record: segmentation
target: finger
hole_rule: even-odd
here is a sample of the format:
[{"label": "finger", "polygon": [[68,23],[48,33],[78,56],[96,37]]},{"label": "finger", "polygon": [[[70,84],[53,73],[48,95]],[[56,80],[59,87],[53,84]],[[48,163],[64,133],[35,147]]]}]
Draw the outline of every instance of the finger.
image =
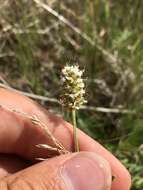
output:
[{"label": "finger", "polygon": [[[53,127],[58,125],[57,121],[54,120],[51,116],[47,114],[48,120],[52,120],[44,124],[39,115],[40,120],[35,119],[35,115],[37,118],[36,111],[34,116],[26,113],[26,112],[17,111],[13,111],[18,108],[16,107],[10,108],[10,107],[3,104],[0,108],[0,117],[1,121],[0,124],[0,152],[5,153],[15,153],[26,158],[30,160],[34,159],[38,156],[45,157],[45,158],[50,157],[56,155],[60,153],[58,150],[65,150],[65,149],[61,143],[53,136],[49,129]],[[49,150],[47,149],[40,149],[36,146],[40,144],[48,144],[50,148]],[[59,119],[59,125],[61,125],[62,124]],[[57,122],[54,124],[52,123]]]},{"label": "finger", "polygon": [[[119,188],[123,190],[129,190],[131,186],[131,177],[129,173],[125,167],[121,163],[118,159],[100,144],[88,136],[84,133],[82,131],[78,130],[78,136],[80,151],[89,151],[94,152],[100,155],[106,159],[110,164],[112,172],[112,174],[114,177],[114,179],[112,183],[112,190],[118,190]],[[66,127],[64,127],[64,125],[59,126],[54,132],[54,136],[59,139],[60,139],[61,142],[67,142],[67,147],[71,147],[72,143],[73,145],[73,141],[72,134],[73,134],[72,127],[69,123],[66,123]],[[125,182],[126,180],[126,184]],[[62,132],[63,131],[65,132]]]},{"label": "finger", "polygon": [[42,190],[46,189],[55,190],[101,190],[110,190],[111,184],[111,173],[110,168],[108,162],[101,157],[94,153],[86,152],[81,153],[69,154],[62,156],[56,157],[45,161],[24,170],[14,175],[8,177],[0,181],[0,189],[6,190],[11,189],[17,190],[22,189],[26,190],[33,189]]},{"label": "finger", "polygon": [[23,169],[29,166],[29,163],[28,163],[24,160],[15,155],[4,154],[0,154],[0,179],[4,177],[12,174],[18,172],[18,171]]},{"label": "finger", "polygon": [[[42,155],[39,149],[35,149],[34,146],[37,143],[49,143],[49,137],[44,133],[34,126],[25,118],[19,117],[13,113],[6,113],[3,110],[3,116],[1,112],[0,118],[1,117],[3,122],[0,123],[1,126],[0,131],[0,151],[12,151],[12,152],[16,150],[18,154],[25,156],[30,159],[40,155],[44,156],[42,151]],[[54,135],[68,150],[72,150],[73,140],[72,126],[66,122],[64,122],[61,118],[54,116],[41,108],[31,100],[15,93],[1,89],[0,92],[0,104],[5,104],[9,107],[18,109],[28,113],[37,115],[41,120],[47,124],[49,129],[51,130]],[[102,146],[83,133],[83,132],[79,131],[78,134],[79,142],[80,146],[80,150],[92,151],[97,153],[102,156],[110,163],[112,170],[112,175],[114,175],[115,179],[113,182],[112,189],[117,190],[120,186],[122,190],[129,190],[131,182],[130,176],[128,172],[122,164],[108,151]],[[12,99],[17,101],[12,101]],[[5,144],[5,146],[2,145]],[[126,183],[123,182],[126,181]]]},{"label": "finger", "polygon": [[[128,171],[127,170],[116,157],[111,154],[110,152],[97,142],[92,139],[88,136],[82,132],[80,131],[79,135],[80,149],[80,150],[85,151],[90,151],[95,152],[100,155],[104,157],[110,164],[112,171],[112,175],[114,178],[114,180],[112,182],[112,190],[116,190],[120,189],[125,190],[129,190],[131,186],[131,177]],[[125,182],[126,180],[126,184]]]},{"label": "finger", "polygon": [[[34,146],[39,143],[38,142],[42,143],[42,142],[53,146],[53,142],[52,138],[49,138],[43,129],[40,129],[43,127],[34,127],[38,124],[33,120],[31,118],[37,117],[43,123],[47,124],[47,130],[50,131],[56,126],[61,124],[59,118],[55,117],[51,114],[46,111],[46,114],[45,111],[40,106],[31,100],[25,97],[13,92],[7,90],[1,89],[0,90],[0,104],[1,122],[0,147],[0,151],[3,152],[12,152],[15,150],[22,155],[24,155],[28,158],[35,157],[37,153],[37,151]],[[6,144],[3,147],[2,144]],[[39,153],[40,149],[39,151],[38,149],[38,155]]]}]

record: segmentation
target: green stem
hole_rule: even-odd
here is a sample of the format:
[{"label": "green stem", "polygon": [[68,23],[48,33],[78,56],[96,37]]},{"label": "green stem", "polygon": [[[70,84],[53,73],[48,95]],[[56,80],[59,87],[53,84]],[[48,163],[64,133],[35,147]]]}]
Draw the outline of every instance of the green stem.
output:
[{"label": "green stem", "polygon": [[76,115],[76,110],[74,109],[72,109],[72,115],[73,127],[73,131],[74,145],[74,150],[75,152],[79,152],[79,146],[78,142],[77,129]]}]

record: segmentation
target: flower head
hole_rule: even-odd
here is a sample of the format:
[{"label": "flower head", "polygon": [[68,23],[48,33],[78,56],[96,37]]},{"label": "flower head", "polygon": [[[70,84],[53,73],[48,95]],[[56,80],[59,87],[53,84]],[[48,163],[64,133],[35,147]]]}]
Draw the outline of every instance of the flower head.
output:
[{"label": "flower head", "polygon": [[84,104],[86,102],[84,98],[85,90],[85,85],[82,78],[83,72],[84,71],[80,70],[78,66],[65,66],[62,70],[62,88],[61,102],[63,106],[72,109],[79,109],[83,103]]}]

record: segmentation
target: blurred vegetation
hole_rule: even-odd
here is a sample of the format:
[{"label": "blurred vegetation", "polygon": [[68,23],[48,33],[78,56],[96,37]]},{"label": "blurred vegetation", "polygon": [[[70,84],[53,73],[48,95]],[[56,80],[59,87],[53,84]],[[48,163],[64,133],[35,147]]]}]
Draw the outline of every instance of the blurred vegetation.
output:
[{"label": "blurred vegetation", "polygon": [[[8,83],[12,87],[27,92],[42,95],[51,98],[58,98],[60,89],[60,82],[59,81],[61,68],[67,63],[72,64],[78,63],[85,71],[85,75],[87,86],[87,95],[88,103],[85,108],[78,113],[78,121],[79,127],[92,137],[100,142],[116,155],[127,167],[131,173],[133,183],[132,190],[141,190],[143,186],[143,97],[143,27],[142,23],[143,13],[142,9],[143,5],[143,1],[139,0],[120,0],[116,1],[110,0],[71,0],[67,1],[63,0],[34,0],[8,0],[4,1],[0,0],[0,74],[2,82]],[[58,104],[51,102],[41,101],[45,106],[57,113],[61,113],[61,109]],[[113,109],[117,109],[120,112],[116,113]],[[68,120],[68,113],[66,116]]]}]

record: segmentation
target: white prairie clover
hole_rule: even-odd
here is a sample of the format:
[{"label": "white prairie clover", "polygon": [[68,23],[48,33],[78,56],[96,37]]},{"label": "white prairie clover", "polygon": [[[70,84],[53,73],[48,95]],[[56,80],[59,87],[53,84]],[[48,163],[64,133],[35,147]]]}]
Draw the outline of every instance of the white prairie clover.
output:
[{"label": "white prairie clover", "polygon": [[85,91],[85,87],[83,79],[82,80],[83,71],[79,69],[79,67],[75,65],[76,66],[65,66],[62,70],[62,92],[60,100],[62,105],[70,110],[71,110],[74,129],[74,137],[75,151],[79,151],[79,147],[78,143],[76,127],[76,110],[78,109],[86,102],[84,98]]}]

